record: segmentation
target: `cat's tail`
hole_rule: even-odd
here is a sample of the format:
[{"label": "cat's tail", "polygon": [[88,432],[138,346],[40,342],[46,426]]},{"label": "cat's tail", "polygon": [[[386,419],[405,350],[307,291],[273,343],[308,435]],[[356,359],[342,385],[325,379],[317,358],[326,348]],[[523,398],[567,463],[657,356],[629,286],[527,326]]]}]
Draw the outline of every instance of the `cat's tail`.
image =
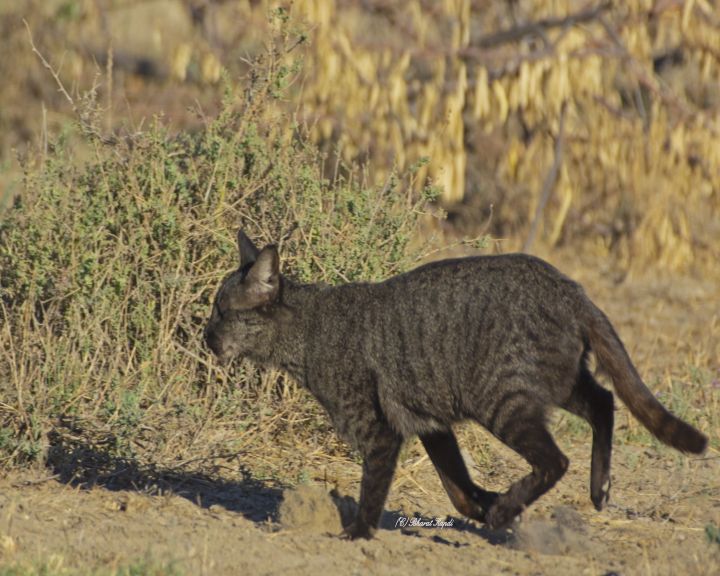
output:
[{"label": "cat's tail", "polygon": [[699,454],[706,449],[708,438],[695,428],[669,412],[645,385],[636,370],[625,348],[605,314],[591,302],[590,308],[584,307],[584,320],[585,334],[601,368],[605,370],[612,380],[617,394],[633,415],[655,436],[664,443],[684,452]]}]

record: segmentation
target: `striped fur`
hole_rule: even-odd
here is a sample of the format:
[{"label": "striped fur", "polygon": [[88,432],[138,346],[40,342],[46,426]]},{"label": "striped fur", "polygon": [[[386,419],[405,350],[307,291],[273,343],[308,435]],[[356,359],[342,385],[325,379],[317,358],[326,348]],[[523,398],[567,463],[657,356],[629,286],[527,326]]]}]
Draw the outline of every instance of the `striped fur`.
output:
[{"label": "striped fur", "polygon": [[[240,231],[240,268],[221,286],[206,331],[206,342],[222,360],[244,355],[260,365],[283,368],[308,388],[326,409],[340,435],[365,457],[358,518],[346,530],[347,537],[370,537],[378,523],[402,440],[419,434],[453,502],[460,512],[496,528],[505,527],[528,505],[552,487],[562,476],[569,464],[546,428],[548,411],[557,405],[586,419],[593,429],[591,499],[599,510],[608,499],[613,416],[613,394],[598,384],[586,366],[591,349],[612,380],[618,395],[640,421],[662,441],[685,452],[701,453],[708,442],[704,435],[669,413],[643,384],[607,317],[589,300],[580,286],[543,261],[526,255],[476,257],[435,262],[377,284],[357,283],[336,286],[300,285],[280,275],[278,253],[272,245],[260,250]],[[452,431],[452,424],[468,419],[478,422],[531,463],[533,471],[500,494],[484,490],[471,482]]]}]

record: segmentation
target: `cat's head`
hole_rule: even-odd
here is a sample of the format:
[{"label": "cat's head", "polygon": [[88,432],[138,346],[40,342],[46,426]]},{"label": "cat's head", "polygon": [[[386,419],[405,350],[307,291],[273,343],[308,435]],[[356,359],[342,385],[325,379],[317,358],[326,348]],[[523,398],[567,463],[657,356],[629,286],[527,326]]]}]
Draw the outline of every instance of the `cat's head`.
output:
[{"label": "cat's head", "polygon": [[279,257],[275,245],[268,245],[260,251],[240,229],[238,235],[238,244],[240,260],[239,268],[224,280],[216,295],[211,315],[204,332],[205,340],[208,346],[222,363],[238,356],[261,357],[269,355],[274,324],[273,309],[280,298],[281,278],[279,271]]}]

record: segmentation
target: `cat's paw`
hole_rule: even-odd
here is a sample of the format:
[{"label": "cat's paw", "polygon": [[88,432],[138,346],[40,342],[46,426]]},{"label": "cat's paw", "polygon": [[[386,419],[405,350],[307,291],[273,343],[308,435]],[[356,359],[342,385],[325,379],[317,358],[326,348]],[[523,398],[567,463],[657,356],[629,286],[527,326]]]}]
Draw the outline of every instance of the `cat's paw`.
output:
[{"label": "cat's paw", "polygon": [[485,522],[487,511],[491,509],[499,496],[499,493],[485,491],[480,489],[476,489],[471,493],[467,499],[459,503],[457,507],[459,512],[469,518],[481,522]]},{"label": "cat's paw", "polygon": [[474,503],[483,510],[483,514],[494,506],[500,495],[499,493],[476,489],[471,493],[471,498]]},{"label": "cat's paw", "polygon": [[375,529],[356,519],[344,529],[339,538],[346,540],[367,539],[371,539],[374,537]]},{"label": "cat's paw", "polygon": [[609,500],[609,495],[611,484],[609,477],[603,484],[601,488],[592,490],[594,491],[591,494],[591,499],[596,510],[601,511]]},{"label": "cat's paw", "polygon": [[519,515],[522,511],[522,509],[515,506],[504,505],[501,503],[495,503],[487,513],[485,518],[485,522],[488,527],[493,530],[500,530],[508,528]]}]

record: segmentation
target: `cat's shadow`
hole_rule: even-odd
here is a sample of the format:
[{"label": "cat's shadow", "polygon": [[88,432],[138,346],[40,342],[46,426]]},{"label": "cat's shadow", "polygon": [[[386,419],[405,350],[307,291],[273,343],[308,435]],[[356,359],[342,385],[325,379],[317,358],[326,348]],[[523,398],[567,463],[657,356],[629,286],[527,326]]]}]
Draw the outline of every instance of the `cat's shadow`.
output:
[{"label": "cat's shadow", "polygon": [[56,476],[58,482],[83,489],[101,488],[115,492],[127,491],[150,495],[163,494],[173,494],[184,498],[206,510],[217,505],[230,512],[238,513],[256,523],[274,522],[277,517],[277,512],[283,496],[283,486],[274,486],[256,479],[246,470],[241,469],[239,480],[227,480],[205,473],[141,463],[134,459],[118,456],[103,447],[89,446],[81,442],[51,436],[46,465]]},{"label": "cat's shadow", "polygon": [[[152,495],[170,493],[184,498],[206,510],[218,506],[229,512],[241,514],[245,518],[270,530],[278,529],[278,517],[285,486],[271,485],[255,478],[246,470],[241,470],[241,480],[226,480],[207,474],[140,463],[133,459],[116,456],[111,451],[66,439],[52,438],[46,464],[58,482],[83,489],[100,488],[115,492],[134,492]],[[384,510],[380,523],[380,530],[397,531],[409,537],[428,538],[435,542],[456,547],[468,545],[455,540],[453,536],[460,532],[472,533],[492,544],[505,544],[509,542],[508,533],[492,531],[461,519],[452,517],[441,519],[450,524],[440,530],[424,528],[437,520],[417,514],[408,518],[400,511]],[[331,492],[331,497],[340,514],[343,526],[349,525],[358,507],[354,498]],[[411,518],[417,519],[412,526]]]}]

